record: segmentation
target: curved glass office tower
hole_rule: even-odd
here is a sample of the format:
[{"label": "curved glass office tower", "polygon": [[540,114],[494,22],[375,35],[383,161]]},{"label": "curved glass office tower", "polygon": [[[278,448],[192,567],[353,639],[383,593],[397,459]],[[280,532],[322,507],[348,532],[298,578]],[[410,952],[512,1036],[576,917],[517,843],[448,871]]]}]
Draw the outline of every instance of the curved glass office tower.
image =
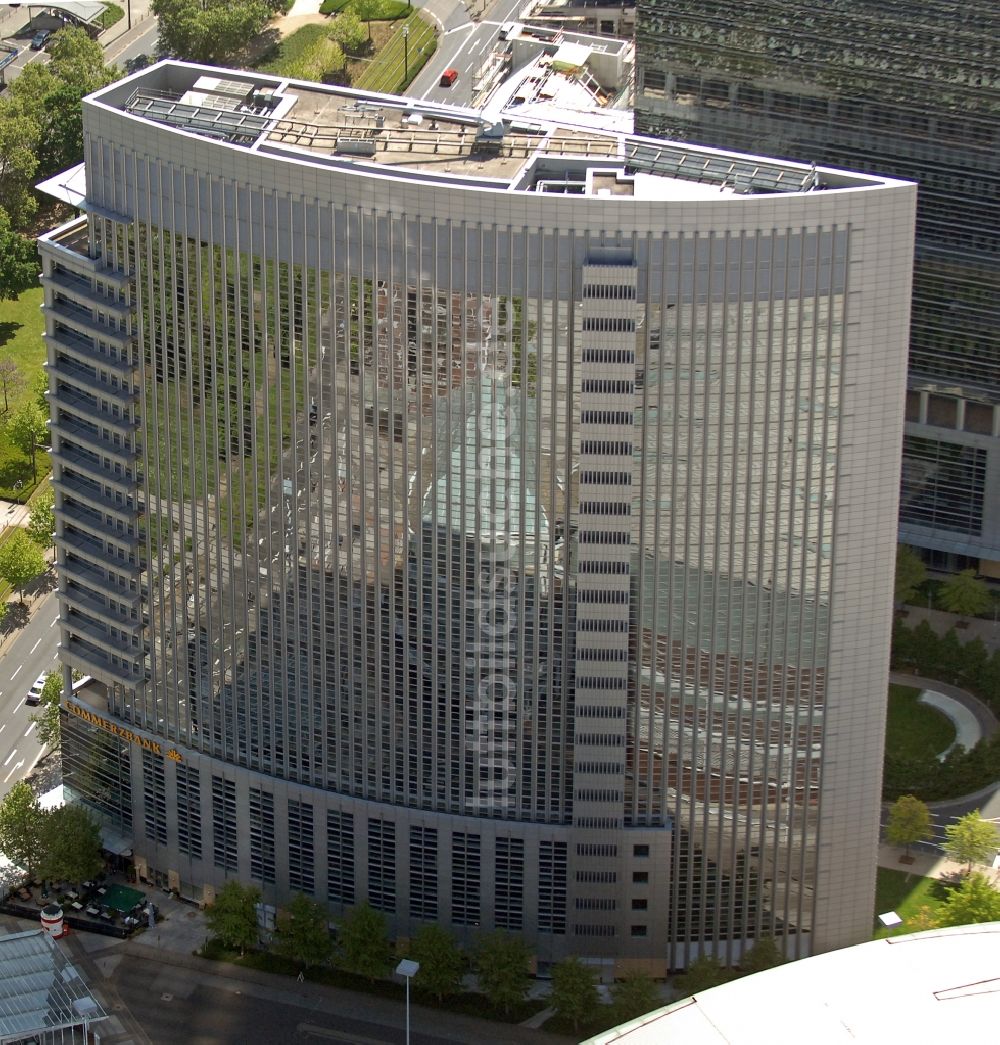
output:
[{"label": "curved glass office tower", "polygon": [[399,935],[436,920],[467,938],[494,926],[525,933],[543,962],[568,954],[677,967],[703,948],[734,960],[746,940],[777,933],[793,955],[850,942],[870,932],[913,227],[913,186],[539,121],[484,121],[478,113],[254,76],[163,63],[86,100],[86,217],[43,238],[64,663],[93,677],[67,702],[67,783],[131,837],[140,872],[200,898],[231,876],[259,883],[270,903],[302,890],[340,909],[364,901],[385,912]]}]

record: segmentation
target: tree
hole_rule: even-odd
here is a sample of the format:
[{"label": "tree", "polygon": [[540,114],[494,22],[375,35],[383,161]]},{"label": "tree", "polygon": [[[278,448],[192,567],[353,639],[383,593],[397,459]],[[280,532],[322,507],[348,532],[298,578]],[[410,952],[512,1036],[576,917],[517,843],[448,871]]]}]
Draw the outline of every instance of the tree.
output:
[{"label": "tree", "polygon": [[932,837],[931,816],[928,807],[912,794],[905,794],[896,800],[890,808],[886,825],[886,839],[892,846],[905,846],[905,855],[909,858],[910,846],[914,843]]},{"label": "tree", "polygon": [[[36,282],[39,270],[39,264],[35,243],[29,238],[14,230],[7,212],[0,206],[0,300],[13,299]],[[5,359],[0,364],[0,383],[2,387],[5,413],[9,410],[8,393],[17,389],[22,382],[16,362],[11,359]]]},{"label": "tree", "polygon": [[983,819],[979,810],[974,810],[959,818],[956,823],[945,826],[946,841],[942,847],[954,861],[967,864],[967,872],[972,870],[972,864],[986,862],[992,855],[998,844],[997,830],[995,825]]},{"label": "tree", "polygon": [[35,380],[32,392],[35,401],[46,418],[50,416],[50,409],[47,396],[49,388],[48,374],[43,370]]},{"label": "tree", "polygon": [[[15,90],[12,84],[6,97],[0,103],[0,206],[9,219],[9,228],[18,232],[25,229],[34,215],[37,205],[33,188],[38,172],[37,148],[41,137],[40,125],[34,114],[25,112],[9,92]],[[13,269],[15,283],[21,266],[15,264]],[[28,74],[29,68],[41,67],[36,64],[24,69],[22,75]],[[18,249],[21,245],[19,241],[14,241],[14,248]],[[9,241],[5,238],[2,245],[9,248]],[[8,265],[6,258],[3,266],[6,273]],[[26,260],[18,252],[17,256],[21,261]],[[35,261],[35,276],[37,276],[37,261]]]},{"label": "tree", "polygon": [[42,810],[35,794],[26,782],[18,781],[13,786],[0,804],[0,852],[13,864],[25,870],[33,878],[42,852],[42,824],[46,815]]},{"label": "tree", "polygon": [[408,956],[419,963],[420,967],[414,979],[414,988],[432,996],[439,1001],[460,991],[462,978],[465,967],[465,959],[452,934],[440,926],[433,924],[422,927],[411,940]]},{"label": "tree", "polygon": [[974,616],[986,613],[992,608],[992,598],[988,587],[985,582],[977,578],[975,569],[970,568],[951,577],[942,584],[939,593],[939,602],[944,609],[962,616]]},{"label": "tree", "polygon": [[752,974],[776,967],[784,963],[785,959],[777,943],[773,937],[762,937],[744,954],[740,963],[741,973]]},{"label": "tree", "polygon": [[319,38],[304,48],[302,52],[285,70],[287,76],[294,79],[322,82],[334,73],[341,72],[346,64],[341,46],[332,39]]},{"label": "tree", "polygon": [[352,908],[340,923],[338,935],[339,947],[338,963],[343,970],[363,976],[372,982],[387,973],[390,966],[391,951],[384,916],[365,903]]},{"label": "tree", "polygon": [[679,977],[676,983],[677,988],[684,996],[690,996],[722,984],[731,979],[731,975],[715,957],[707,955],[703,955],[690,963],[683,975]]},{"label": "tree", "polygon": [[615,982],[611,989],[614,1017],[616,1023],[624,1023],[643,1015],[664,1004],[651,977],[639,971],[631,971],[621,980]]},{"label": "tree", "polygon": [[522,939],[501,931],[496,931],[482,937],[476,953],[475,961],[480,987],[492,1005],[508,1014],[513,1006],[523,1001],[530,983],[529,971],[530,951]]},{"label": "tree", "polygon": [[54,517],[54,491],[50,485],[32,501],[29,510],[29,521],[26,529],[29,536],[43,551],[47,551],[53,544],[53,534],[55,526]]},{"label": "tree", "polygon": [[917,594],[919,586],[925,582],[927,575],[926,567],[923,561],[910,547],[901,544],[897,546],[895,570],[895,598],[898,603],[911,603]]},{"label": "tree", "polygon": [[39,548],[27,535],[23,529],[18,528],[0,548],[0,577],[17,590],[22,604],[24,587],[44,572],[47,564]]},{"label": "tree", "polygon": [[336,16],[330,30],[331,37],[338,42],[346,54],[357,54],[364,45],[366,38],[366,32],[361,20],[356,12],[348,8]]},{"label": "tree", "polygon": [[247,949],[255,947],[258,941],[258,929],[257,906],[261,899],[260,890],[254,886],[246,886],[234,880],[229,880],[217,893],[213,904],[206,909],[205,918],[209,932],[225,946],[238,950],[242,956]]},{"label": "tree", "polygon": [[30,716],[30,721],[37,726],[36,736],[42,745],[59,746],[61,737],[60,708],[63,686],[62,672],[53,670],[47,673],[40,700],[40,710]]},{"label": "tree", "polygon": [[1000,920],[1000,894],[992,885],[986,876],[978,871],[965,877],[957,887],[951,890],[941,909],[940,922],[941,926],[954,926],[995,921]]},{"label": "tree", "polygon": [[245,51],[250,42],[266,25],[271,15],[268,5],[258,0],[154,0],[150,8],[158,18],[159,47],[163,53],[173,54],[184,59],[209,64],[226,65],[233,58]]},{"label": "tree", "polygon": [[67,804],[51,810],[45,815],[42,824],[42,852],[38,870],[42,877],[53,881],[80,882],[92,879],[104,866],[100,826],[86,808],[77,804]]},{"label": "tree", "polygon": [[49,69],[56,82],[45,98],[46,119],[39,157],[41,170],[46,173],[60,171],[83,159],[82,98],[112,83],[123,74],[117,67],[105,64],[102,46],[81,27],[67,27],[57,32],[46,50],[50,56]]},{"label": "tree", "polygon": [[47,435],[46,418],[36,403],[30,401],[23,404],[10,418],[7,423],[8,435],[16,447],[30,459],[33,473],[33,482],[37,482],[36,454],[39,446],[43,444]]},{"label": "tree", "polygon": [[383,5],[383,0],[352,0],[351,5],[359,18],[366,23],[369,43],[372,41],[371,29],[371,21],[377,18],[382,13]]},{"label": "tree", "polygon": [[552,969],[551,1003],[559,1016],[572,1022],[574,1031],[578,1031],[581,1024],[589,1023],[596,1015],[600,1002],[594,979],[593,971],[576,957],[569,957],[558,962]]},{"label": "tree", "polygon": [[286,957],[299,962],[307,969],[328,964],[332,954],[332,942],[328,926],[328,915],[325,907],[301,893],[297,893],[279,914],[277,925],[276,950]]}]

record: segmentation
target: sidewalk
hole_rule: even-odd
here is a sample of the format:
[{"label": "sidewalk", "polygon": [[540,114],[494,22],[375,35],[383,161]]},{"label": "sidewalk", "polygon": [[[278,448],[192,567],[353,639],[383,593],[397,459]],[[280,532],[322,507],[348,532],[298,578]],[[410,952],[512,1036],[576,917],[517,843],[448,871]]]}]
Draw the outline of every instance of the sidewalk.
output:
[{"label": "sidewalk", "polygon": [[[938,879],[949,877],[964,873],[966,865],[955,862],[942,855],[929,854],[911,849],[910,858],[912,862],[900,862],[905,853],[901,848],[892,846],[884,842],[879,845],[878,858],[878,866],[888,869],[903,871],[911,874]],[[1000,883],[1000,872],[988,865],[978,865],[973,869],[984,873],[995,885]]]}]

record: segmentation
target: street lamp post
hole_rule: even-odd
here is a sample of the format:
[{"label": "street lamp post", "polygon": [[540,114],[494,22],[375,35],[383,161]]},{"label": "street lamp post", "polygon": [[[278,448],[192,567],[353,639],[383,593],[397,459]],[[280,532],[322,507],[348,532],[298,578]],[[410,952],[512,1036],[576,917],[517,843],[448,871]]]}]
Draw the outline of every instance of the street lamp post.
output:
[{"label": "street lamp post", "polygon": [[395,971],[397,975],[404,977],[406,984],[406,1017],[405,1034],[406,1045],[410,1045],[410,979],[419,972],[420,966],[418,962],[408,959],[403,959],[398,964]]},{"label": "street lamp post", "polygon": [[404,88],[408,83],[408,49],[409,27],[407,24],[402,30],[404,43]]}]

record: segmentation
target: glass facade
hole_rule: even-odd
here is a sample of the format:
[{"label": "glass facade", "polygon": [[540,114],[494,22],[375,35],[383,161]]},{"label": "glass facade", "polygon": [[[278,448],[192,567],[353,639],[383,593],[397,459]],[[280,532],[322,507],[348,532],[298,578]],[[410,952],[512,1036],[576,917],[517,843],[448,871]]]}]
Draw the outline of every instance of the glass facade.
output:
[{"label": "glass facade", "polygon": [[[841,813],[835,756],[853,730],[878,737],[886,648],[841,662],[845,627],[834,600],[876,602],[890,575],[860,565],[853,541],[892,547],[904,346],[886,339],[876,367],[869,354],[875,317],[905,314],[913,201],[910,187],[828,171],[843,192],[822,192],[809,170],[705,153],[694,161],[688,150],[629,137],[545,143],[504,182],[464,188],[503,215],[457,219],[453,194],[416,181],[386,209],[367,198],[378,182],[365,165],[328,169],[309,198],[288,187],[298,161],[234,148],[237,169],[219,172],[219,142],[188,133],[198,164],[175,165],[172,127],[141,120],[151,146],[139,157],[114,106],[89,105],[88,216],[45,242],[64,661],[108,683],[107,713],[154,747],[132,762],[137,853],[192,885],[214,888],[231,875],[259,881],[269,903],[303,890],[334,905],[368,901],[404,936],[432,918],[470,941],[481,928],[525,931],[545,961],[573,952],[682,965],[704,948],[734,960],[747,940],[776,933],[795,954],[856,931],[832,913],[844,900],[837,876],[857,874],[852,855],[821,862],[820,843],[857,819]],[[64,300],[69,272],[80,281],[73,338]],[[859,442],[891,447],[867,468],[854,457]],[[874,264],[900,278],[868,294]],[[76,399],[85,393],[92,427],[84,427]],[[865,641],[885,623],[870,613]],[[877,827],[876,789],[865,822]]]},{"label": "glass facade", "polygon": [[707,144],[889,174],[919,182],[909,379],[911,390],[944,394],[963,407],[972,430],[989,437],[968,453],[967,479],[943,478],[940,463],[932,466],[941,480],[926,479],[928,444],[941,440],[940,428],[955,428],[954,418],[930,413],[919,422],[912,418],[905,453],[900,539],[928,549],[951,550],[987,560],[1000,560],[1000,510],[983,511],[983,481],[971,477],[990,460],[987,501],[1000,505],[1000,233],[1000,65],[994,43],[1000,33],[1000,13],[994,4],[960,9],[931,0],[833,0],[824,4],[751,2],[735,5],[715,0],[640,0],[637,10],[637,129]]}]

